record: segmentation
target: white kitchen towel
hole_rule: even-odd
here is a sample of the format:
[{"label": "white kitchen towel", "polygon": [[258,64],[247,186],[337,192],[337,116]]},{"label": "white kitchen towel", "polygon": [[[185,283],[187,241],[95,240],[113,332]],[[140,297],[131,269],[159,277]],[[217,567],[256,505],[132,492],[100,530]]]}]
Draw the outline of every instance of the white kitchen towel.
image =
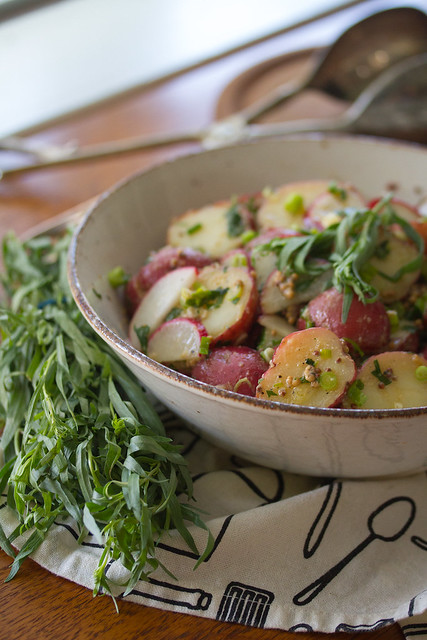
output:
[{"label": "white kitchen towel", "polygon": [[[427,474],[418,474],[403,478],[367,480],[318,479],[305,477],[254,466],[212,446],[175,421],[169,420],[169,434],[182,445],[192,473],[197,504],[205,513],[204,517],[215,538],[214,548],[209,557],[195,570],[196,557],[174,532],[159,544],[158,557],[177,580],[158,569],[147,582],[140,582],[126,599],[142,604],[247,625],[296,631],[317,631],[326,632],[372,630],[397,621],[407,637],[427,635]],[[78,546],[75,526],[70,522],[54,525],[46,540],[33,556],[34,560],[53,573],[92,589],[94,572],[101,549],[91,538]],[[0,521],[7,534],[13,530],[18,522],[3,500],[0,504]],[[118,562],[111,562],[107,577],[121,583],[126,573]],[[207,533],[194,527],[192,532],[199,548],[203,550]],[[119,598],[124,589],[117,586],[116,594]]]}]

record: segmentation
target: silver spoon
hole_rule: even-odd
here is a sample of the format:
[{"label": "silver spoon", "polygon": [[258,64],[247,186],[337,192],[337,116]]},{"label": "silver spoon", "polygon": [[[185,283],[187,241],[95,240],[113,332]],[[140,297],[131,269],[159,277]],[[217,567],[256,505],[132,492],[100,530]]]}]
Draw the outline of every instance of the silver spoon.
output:
[{"label": "silver spoon", "polygon": [[[346,29],[334,43],[321,52],[308,75],[296,84],[288,83],[279,87],[255,103],[220,121],[213,123],[213,128],[227,138],[235,138],[245,126],[276,106],[306,89],[314,89],[352,103],[377,76],[400,60],[427,51],[427,14],[415,8],[407,7],[397,7],[374,13]],[[48,166],[64,158],[86,159],[122,153],[200,139],[198,131],[174,135],[161,135],[143,140],[126,140],[115,143],[108,143],[81,150],[74,144],[59,146],[37,144],[23,140],[16,135],[0,139],[0,149],[14,151],[29,155]]]},{"label": "silver spoon", "polygon": [[385,71],[372,81],[349,108],[337,117],[332,118],[283,122],[276,124],[253,124],[242,127],[233,125],[232,118],[214,123],[207,128],[181,134],[147,137],[89,146],[54,159],[36,162],[0,172],[1,177],[38,169],[69,164],[104,157],[171,144],[171,142],[197,141],[206,149],[218,147],[236,142],[304,132],[321,131],[350,131],[384,135],[384,132],[393,129],[395,135],[416,131],[427,132],[427,52],[401,61]]},{"label": "silver spoon", "polygon": [[239,112],[246,123],[250,123],[271,109],[306,89],[315,89],[333,97],[352,103],[376,77],[398,61],[427,51],[427,13],[411,7],[400,7],[386,10],[370,15],[343,32],[333,44],[322,51],[307,76],[295,84],[287,83],[279,87],[267,96],[243,109]]},{"label": "silver spoon", "polygon": [[[333,118],[309,119],[274,124],[252,125],[246,129],[246,139],[253,139],[316,131],[347,131],[377,135],[392,135],[396,137],[416,131],[419,135],[427,133],[427,52],[401,61],[377,77],[343,113]],[[215,146],[215,142],[212,138],[211,147]]]}]

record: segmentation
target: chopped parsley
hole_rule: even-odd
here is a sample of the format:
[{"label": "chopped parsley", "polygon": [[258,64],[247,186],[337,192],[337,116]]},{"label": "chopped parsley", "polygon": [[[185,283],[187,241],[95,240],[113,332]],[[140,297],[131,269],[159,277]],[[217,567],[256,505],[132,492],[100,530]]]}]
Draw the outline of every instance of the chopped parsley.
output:
[{"label": "chopped parsley", "polygon": [[374,369],[375,370],[371,371],[372,375],[376,377],[379,381],[381,383],[385,385],[387,385],[391,384],[392,380],[390,374],[387,372],[382,372],[380,366],[380,365],[377,359],[375,359],[374,362]]},{"label": "chopped parsley", "polygon": [[227,288],[219,288],[210,290],[200,285],[195,291],[189,291],[186,295],[184,302],[184,307],[206,308],[219,307],[222,303],[225,296],[229,289]]},{"label": "chopped parsley", "polygon": [[347,199],[347,192],[344,188],[340,187],[335,183],[334,182],[329,185],[328,189],[329,193],[330,193],[339,199],[343,201]]},{"label": "chopped parsley", "polygon": [[147,349],[148,339],[150,332],[150,327],[147,325],[143,325],[139,327],[135,327],[135,332],[137,336],[140,343],[141,349],[144,353]]},{"label": "chopped parsley", "polygon": [[347,395],[353,406],[360,407],[364,405],[367,399],[366,395],[363,391],[364,387],[364,383],[359,379],[356,379],[350,386],[347,392]]},{"label": "chopped parsley", "polygon": [[240,212],[238,203],[233,203],[230,207],[226,212],[227,230],[227,235],[232,238],[240,236],[246,229],[243,218]]},{"label": "chopped parsley", "polygon": [[213,339],[209,336],[202,336],[201,339],[199,353],[201,355],[208,355],[211,341]]},{"label": "chopped parsley", "polygon": [[197,223],[187,229],[187,233],[188,235],[192,235],[196,233],[202,229],[202,225],[201,223]]}]

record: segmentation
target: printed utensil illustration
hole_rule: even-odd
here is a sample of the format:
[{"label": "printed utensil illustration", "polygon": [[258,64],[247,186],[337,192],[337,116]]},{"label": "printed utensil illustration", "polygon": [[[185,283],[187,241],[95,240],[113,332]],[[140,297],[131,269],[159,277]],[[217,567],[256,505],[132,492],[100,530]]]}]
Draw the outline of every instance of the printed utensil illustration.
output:
[{"label": "printed utensil illustration", "polygon": [[[306,131],[343,129],[350,126],[347,122],[352,114],[351,109],[346,112],[346,118],[340,118],[335,128],[333,122],[321,121],[310,121],[304,126],[301,122],[283,123],[284,132],[261,125],[252,130],[250,123],[267,111],[307,88],[314,88],[341,99],[354,100],[366,94],[372,95],[373,82],[399,61],[414,57],[427,49],[427,15],[418,9],[407,7],[379,11],[347,29],[322,55],[314,66],[310,74],[297,85],[280,87],[261,100],[224,119],[214,122],[205,128],[168,134],[160,134],[97,144],[84,147],[72,144],[40,146],[13,136],[0,140],[0,149],[26,153],[34,160],[27,164],[0,171],[0,178],[23,172],[103,158],[187,142],[199,142],[205,149],[244,140]],[[357,100],[359,108],[364,103]]]},{"label": "printed utensil illustration", "polygon": [[[340,572],[348,563],[360,553],[370,544],[376,540],[387,542],[397,541],[408,529],[414,520],[416,509],[414,501],[408,497],[395,497],[385,502],[370,514],[367,521],[367,525],[369,532],[368,536],[343,558],[317,579],[294,596],[293,603],[300,606],[306,605],[314,599]],[[397,504],[404,509],[398,509],[393,519],[393,524],[390,523],[391,511]],[[387,512],[388,519],[385,527],[382,527],[381,517],[384,512]]]}]

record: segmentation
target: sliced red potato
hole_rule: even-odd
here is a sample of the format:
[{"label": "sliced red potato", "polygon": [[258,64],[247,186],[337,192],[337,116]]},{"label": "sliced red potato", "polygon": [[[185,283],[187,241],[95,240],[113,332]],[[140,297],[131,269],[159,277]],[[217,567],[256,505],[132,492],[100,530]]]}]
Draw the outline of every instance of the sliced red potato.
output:
[{"label": "sliced red potato", "polygon": [[311,328],[301,331],[297,331],[285,337],[275,351],[269,368],[264,374],[259,382],[256,394],[258,398],[299,405],[323,407],[332,407],[339,404],[347,389],[354,379],[356,374],[356,364],[348,354],[341,340],[329,329],[321,328]]},{"label": "sliced red potato", "polygon": [[201,268],[209,264],[212,260],[209,256],[188,247],[176,247],[166,246],[150,255],[147,262],[143,265],[137,273],[133,275],[127,284],[125,294],[131,311],[134,311],[145,293],[158,280],[172,270],[187,266],[193,266]]},{"label": "sliced red potato", "polygon": [[260,293],[260,306],[263,314],[274,314],[284,310],[290,306],[304,304],[321,293],[331,280],[332,272],[328,270],[319,275],[305,288],[300,290],[296,287],[298,280],[296,276],[287,278],[276,268],[268,277]]},{"label": "sliced red potato", "polygon": [[406,407],[414,407],[427,406],[427,360],[419,355],[401,351],[385,352],[371,357],[363,365],[358,373],[355,383],[350,387],[343,403],[343,407],[370,409],[398,409]]},{"label": "sliced red potato", "polygon": [[235,267],[223,268],[220,264],[216,263],[201,269],[197,278],[197,286],[187,292],[184,301],[187,315],[194,317],[202,322],[212,340],[212,345],[219,342],[226,343],[240,343],[246,338],[254,319],[258,303],[258,294],[254,278],[246,267]]},{"label": "sliced red potato", "polygon": [[151,333],[164,322],[167,316],[180,302],[182,290],[190,288],[196,280],[199,271],[193,266],[184,267],[171,271],[158,280],[154,284],[143,297],[134,314],[131,320],[129,330],[129,338],[131,343],[135,348],[140,349],[141,347],[140,341],[135,330],[141,327],[149,327],[149,333]]},{"label": "sliced red potato", "polygon": [[257,213],[257,225],[260,230],[264,230],[275,227],[280,227],[292,229],[296,226],[303,226],[304,222],[304,216],[312,202],[320,195],[327,190],[330,183],[328,180],[310,180],[306,181],[299,181],[286,184],[274,190],[264,190],[264,201]]},{"label": "sliced red potato", "polygon": [[394,276],[401,269],[418,257],[418,249],[412,242],[400,238],[392,233],[383,231],[379,236],[379,240],[378,245],[382,250],[372,257],[368,262],[363,272],[364,278],[373,286],[378,290],[381,301],[388,303],[400,300],[406,296],[412,284],[416,282],[420,275],[420,269],[403,274],[397,281],[390,280],[381,275],[380,271],[388,276]]},{"label": "sliced red potato", "polygon": [[193,248],[215,258],[219,258],[231,250],[240,247],[245,233],[253,229],[254,224],[253,217],[242,202],[222,201],[215,204],[209,205],[197,210],[192,210],[173,220],[168,229],[167,236],[167,243],[173,246],[181,246]]},{"label": "sliced red potato", "polygon": [[339,184],[337,185],[329,186],[328,190],[317,197],[312,203],[307,212],[307,221],[309,225],[320,229],[324,229],[333,224],[341,221],[342,217],[339,213],[347,208],[362,210],[367,207],[366,201],[360,192],[352,185]]},{"label": "sliced red potato", "polygon": [[409,329],[407,328],[402,328],[391,332],[390,341],[386,347],[386,351],[404,351],[417,352],[420,344],[420,338],[419,333],[414,326]]},{"label": "sliced red potato", "polygon": [[315,326],[328,328],[340,338],[345,338],[349,340],[349,348],[354,343],[366,354],[375,353],[382,350],[388,343],[390,338],[390,321],[384,305],[380,301],[364,304],[354,295],[345,324],[342,320],[343,294],[334,288],[330,288],[309,302],[305,314],[306,319],[313,322]]},{"label": "sliced red potato", "polygon": [[147,349],[147,355],[158,362],[175,365],[179,368],[189,369],[198,361],[201,356],[202,339],[207,337],[207,332],[205,328],[201,323],[194,319],[178,317],[161,324],[154,332],[148,340]]},{"label": "sliced red potato", "polygon": [[248,396],[255,396],[256,389],[259,379],[269,366],[256,350],[243,346],[225,346],[215,348],[210,352],[207,358],[199,361],[191,372],[191,376],[199,381]]}]

